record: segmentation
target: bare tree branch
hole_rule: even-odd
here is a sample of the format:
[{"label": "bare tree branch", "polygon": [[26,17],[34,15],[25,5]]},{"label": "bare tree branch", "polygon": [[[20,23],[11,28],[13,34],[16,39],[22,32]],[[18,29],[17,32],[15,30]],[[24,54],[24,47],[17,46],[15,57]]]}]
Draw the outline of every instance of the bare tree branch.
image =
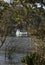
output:
[{"label": "bare tree branch", "polygon": [[5,32],[1,35],[0,39],[1,43],[0,48],[2,47],[5,42],[7,34],[8,28],[9,27],[5,25],[4,30]]}]

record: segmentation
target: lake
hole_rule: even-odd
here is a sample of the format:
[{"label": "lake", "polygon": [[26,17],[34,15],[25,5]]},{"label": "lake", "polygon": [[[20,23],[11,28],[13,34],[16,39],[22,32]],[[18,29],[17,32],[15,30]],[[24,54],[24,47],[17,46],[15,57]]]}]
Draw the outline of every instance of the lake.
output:
[{"label": "lake", "polygon": [[[21,58],[25,56],[27,54],[29,54],[34,51],[34,50],[31,49],[32,47],[34,49],[35,47],[34,43],[31,41],[29,37],[7,37],[5,42],[1,49],[0,50],[0,65],[23,65],[25,64],[21,63]],[[8,59],[8,53],[7,49],[10,48],[11,48],[14,47],[15,49],[15,51],[11,53],[11,59]],[[5,48],[6,50],[6,61],[5,58]],[[12,50],[11,49],[11,51],[12,51]],[[30,47],[31,47],[31,48],[30,48]]]}]

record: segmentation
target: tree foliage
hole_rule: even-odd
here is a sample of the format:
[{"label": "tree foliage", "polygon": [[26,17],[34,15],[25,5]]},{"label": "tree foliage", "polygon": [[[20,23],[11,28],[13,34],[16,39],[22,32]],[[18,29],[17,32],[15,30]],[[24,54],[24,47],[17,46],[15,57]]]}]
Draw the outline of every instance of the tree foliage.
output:
[{"label": "tree foliage", "polygon": [[29,65],[44,65],[45,63],[45,58],[41,57],[41,55],[38,55],[40,54],[33,52],[35,53],[33,53],[29,55],[25,55],[27,56],[23,57],[21,61],[26,64]]},{"label": "tree foliage", "polygon": [[[18,0],[16,2],[15,1],[12,4],[9,4],[2,1],[0,1],[0,36],[3,35],[3,33],[7,33],[6,35],[8,36],[9,33],[9,30],[12,30],[12,27],[14,27],[16,30],[20,22],[20,25],[23,24],[23,28],[29,33],[32,35],[33,34],[33,35],[38,35],[42,39],[45,37],[45,11],[42,6],[44,6],[44,4],[42,5],[42,3],[41,3],[41,7],[39,9],[36,4],[35,4],[38,0]],[[39,2],[42,2],[42,0],[40,0]],[[6,30],[8,29],[8,34]],[[11,26],[13,26],[11,27]],[[8,27],[8,28],[7,28]],[[10,27],[11,27],[11,28]],[[6,31],[6,32],[5,31]]]}]

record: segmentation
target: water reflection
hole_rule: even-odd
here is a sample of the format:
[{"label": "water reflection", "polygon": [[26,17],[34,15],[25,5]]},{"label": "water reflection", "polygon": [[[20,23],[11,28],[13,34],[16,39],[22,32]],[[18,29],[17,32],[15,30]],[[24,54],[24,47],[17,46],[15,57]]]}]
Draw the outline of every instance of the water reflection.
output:
[{"label": "water reflection", "polygon": [[[4,45],[3,46],[0,50],[0,65],[23,65],[25,64],[21,63],[21,58],[27,54],[27,53],[31,53],[30,52],[28,49],[28,48],[31,44],[32,47],[32,44],[27,36],[27,38],[23,38],[19,37],[21,38],[17,37],[16,38],[14,37],[7,37],[7,38]],[[10,53],[10,54],[9,55],[9,53]]]}]

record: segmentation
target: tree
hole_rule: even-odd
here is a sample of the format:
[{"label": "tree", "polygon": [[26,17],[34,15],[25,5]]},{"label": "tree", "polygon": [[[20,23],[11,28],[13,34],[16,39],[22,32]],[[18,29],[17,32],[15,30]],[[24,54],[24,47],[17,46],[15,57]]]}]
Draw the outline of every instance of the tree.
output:
[{"label": "tree", "polygon": [[[0,6],[3,6],[5,8],[2,10],[2,9],[0,9],[0,20],[3,20],[4,22],[2,24],[6,27],[6,23],[8,23],[7,27],[9,25],[9,26],[12,25],[12,24],[15,25],[16,28],[19,23],[21,24],[21,23],[24,23],[24,25],[26,25],[26,28],[28,32],[28,29],[29,29],[29,34],[31,32],[30,29],[35,31],[36,30],[36,32],[33,32],[34,35],[36,33],[36,34],[39,34],[41,32],[41,34],[39,36],[44,37],[45,35],[44,33],[45,31],[44,27],[45,25],[44,24],[45,24],[45,22],[43,23],[43,21],[45,21],[45,17],[44,14],[45,12],[44,12],[44,9],[41,6],[40,8],[34,6],[36,1],[37,2],[37,0],[20,0],[18,1],[18,4],[16,0],[16,3],[15,2],[11,5],[11,8],[10,5],[7,3],[0,1]],[[5,31],[4,37],[6,35],[6,31],[5,31],[6,29],[4,28],[4,31]],[[42,27],[40,25],[42,25],[42,23],[43,23],[43,26]],[[42,2],[42,0],[39,1],[39,2]],[[44,35],[42,36],[43,33]],[[3,24],[5,22],[5,24]],[[38,31],[40,32],[38,33]],[[19,5],[21,5],[19,6]],[[41,28],[43,28],[41,29]],[[42,32],[42,31],[44,31]],[[2,36],[3,37],[3,35]],[[42,4],[41,4],[42,5]],[[43,29],[43,30],[42,30]],[[4,41],[3,42],[4,42]],[[3,44],[3,43],[2,44]]]},{"label": "tree", "polygon": [[[7,27],[6,24],[5,25],[3,21],[2,26],[4,27],[2,27],[1,31],[0,40],[1,41],[0,48],[2,47],[5,42],[7,34],[8,29],[8,25]],[[5,26],[3,26],[3,25],[4,25]]]}]

